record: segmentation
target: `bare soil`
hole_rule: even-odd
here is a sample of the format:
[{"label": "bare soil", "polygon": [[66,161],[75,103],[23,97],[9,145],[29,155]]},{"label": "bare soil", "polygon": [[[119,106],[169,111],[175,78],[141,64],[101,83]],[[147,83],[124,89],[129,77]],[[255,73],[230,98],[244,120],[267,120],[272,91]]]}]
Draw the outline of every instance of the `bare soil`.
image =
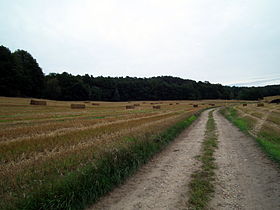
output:
[{"label": "bare soil", "polygon": [[195,157],[199,154],[202,140],[203,141],[205,129],[209,111],[204,111],[196,122],[187,129],[164,150],[158,154],[148,163],[141,168],[135,175],[131,177],[121,186],[115,189],[110,193],[89,209],[115,209],[113,210],[126,209],[185,209],[185,203],[181,201],[188,200],[184,197],[188,191],[186,183],[189,183],[191,174],[198,168],[198,162]]},{"label": "bare soil", "polygon": [[212,209],[229,210],[233,209],[236,210],[273,210],[280,209],[280,171],[276,164],[269,160],[265,154],[259,148],[255,140],[241,132],[216,111],[214,117],[216,121],[219,135],[219,148],[217,149],[215,154],[218,167],[216,174],[217,179],[216,184],[215,196],[210,205]]}]

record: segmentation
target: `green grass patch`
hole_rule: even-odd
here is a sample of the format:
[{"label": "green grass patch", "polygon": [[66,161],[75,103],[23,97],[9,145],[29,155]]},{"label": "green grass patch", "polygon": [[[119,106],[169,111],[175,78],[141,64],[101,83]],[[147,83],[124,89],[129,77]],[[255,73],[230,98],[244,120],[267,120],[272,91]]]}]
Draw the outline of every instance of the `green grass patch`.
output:
[{"label": "green grass patch", "polygon": [[280,164],[280,144],[277,144],[269,141],[264,137],[259,137],[256,139],[259,144],[261,147],[266,153],[269,157]]},{"label": "green grass patch", "polygon": [[11,122],[15,120],[8,120],[4,119],[6,120],[0,120],[0,122]]},{"label": "green grass patch", "polygon": [[240,130],[245,132],[249,130],[250,126],[249,127],[249,122],[245,119],[243,119],[239,117],[238,116],[237,110],[231,107],[229,107],[229,108],[221,110],[221,112],[227,119],[235,124]]},{"label": "green grass patch", "polygon": [[106,117],[104,116],[90,116],[92,117],[87,117],[87,119],[104,119]]},{"label": "green grass patch", "polygon": [[125,137],[123,143],[117,147],[113,147],[101,155],[92,154],[96,156],[94,161],[82,167],[75,171],[68,173],[64,177],[50,184],[43,185],[41,188],[25,196],[25,198],[19,198],[15,205],[4,207],[7,209],[11,208],[14,209],[81,209],[95,202],[103,195],[108,192],[121,183],[129,176],[135,172],[142,164],[146,162],[157,152],[163,149],[165,146],[194,121],[198,118],[195,114],[185,120],[177,123],[157,136],[144,136],[140,138],[129,137]]},{"label": "green grass patch", "polygon": [[78,114],[73,114],[69,115],[55,115],[50,118],[70,118],[68,117],[72,118],[70,117],[76,117],[83,116],[81,114],[77,115]]},{"label": "green grass patch", "polygon": [[216,125],[213,116],[213,111],[210,111],[209,116],[207,123],[207,127],[204,140],[202,144],[202,148],[201,155],[198,157],[201,162],[201,168],[192,175],[192,179],[189,185],[190,190],[189,191],[189,199],[188,201],[189,209],[196,210],[200,210],[207,209],[208,202],[209,202],[214,191],[214,187],[213,183],[215,179],[215,175],[214,171],[216,167],[214,156],[215,149],[217,148],[218,141],[216,131]]}]

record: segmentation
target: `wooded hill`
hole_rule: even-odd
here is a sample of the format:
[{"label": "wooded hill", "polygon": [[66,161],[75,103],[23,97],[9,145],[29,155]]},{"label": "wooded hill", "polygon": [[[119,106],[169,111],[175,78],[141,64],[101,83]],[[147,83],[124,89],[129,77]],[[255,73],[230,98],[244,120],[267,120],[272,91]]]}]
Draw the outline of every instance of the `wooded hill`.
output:
[{"label": "wooded hill", "polygon": [[60,100],[91,100],[114,101],[149,100],[185,100],[189,99],[193,100],[198,99],[231,99],[254,100],[267,96],[276,95],[280,95],[280,85],[274,85],[262,87],[236,87],[224,86],[220,84],[212,84],[208,82],[194,81],[170,76],[166,76],[146,78],[124,77],[94,77],[87,74],[82,76],[79,75],[75,76],[65,72],[60,74],[54,73],[45,75],[36,60],[27,51],[21,50],[17,50],[13,53],[6,47],[0,45],[0,96],[19,97],[33,97]]}]

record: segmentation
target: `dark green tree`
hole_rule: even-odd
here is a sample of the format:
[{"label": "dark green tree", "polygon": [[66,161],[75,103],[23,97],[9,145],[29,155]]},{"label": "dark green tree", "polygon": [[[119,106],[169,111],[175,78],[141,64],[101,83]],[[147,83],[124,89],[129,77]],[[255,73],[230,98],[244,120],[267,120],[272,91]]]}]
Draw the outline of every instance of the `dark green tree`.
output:
[{"label": "dark green tree", "polygon": [[54,77],[55,78],[47,77],[46,78],[44,93],[44,96],[47,98],[56,100],[62,98],[61,92],[62,93],[60,85],[58,79]]},{"label": "dark green tree", "polygon": [[112,101],[120,101],[120,96],[118,88],[116,88],[114,92],[114,94],[112,98]]},{"label": "dark green tree", "polygon": [[13,57],[11,51],[7,48],[3,46],[0,46],[0,95],[3,96],[20,96],[20,93],[18,81],[18,74],[15,69],[14,66],[14,62]]},{"label": "dark green tree", "polygon": [[13,55],[14,63],[14,68],[17,73],[17,81],[19,85],[20,94],[23,96],[37,97],[41,97],[42,95],[43,90],[44,86],[44,75],[36,60],[26,51],[22,50],[17,50],[11,55]]}]

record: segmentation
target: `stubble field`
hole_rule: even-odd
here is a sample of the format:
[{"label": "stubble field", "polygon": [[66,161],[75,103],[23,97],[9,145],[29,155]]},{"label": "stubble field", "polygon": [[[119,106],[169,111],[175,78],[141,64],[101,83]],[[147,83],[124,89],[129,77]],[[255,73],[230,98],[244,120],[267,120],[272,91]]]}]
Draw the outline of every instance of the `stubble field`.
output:
[{"label": "stubble field", "polygon": [[[144,142],[150,141],[177,123],[183,121],[202,109],[213,106],[211,101],[171,101],[111,102],[71,102],[47,101],[47,106],[30,105],[30,99],[0,97],[0,194],[0,208],[8,208],[23,205],[30,208],[34,205],[24,201],[33,200],[36,196],[47,197],[41,194],[54,188],[74,174],[82,173],[88,166],[93,164],[107,154],[111,154],[123,148],[133,145],[138,141]],[[85,104],[86,109],[71,109],[70,105],[74,103]],[[216,105],[223,105],[226,101],[215,101]],[[133,106],[133,109],[126,109],[126,106]],[[160,109],[153,109],[153,106],[160,106]],[[193,107],[193,104],[198,104],[198,107]]]}]

